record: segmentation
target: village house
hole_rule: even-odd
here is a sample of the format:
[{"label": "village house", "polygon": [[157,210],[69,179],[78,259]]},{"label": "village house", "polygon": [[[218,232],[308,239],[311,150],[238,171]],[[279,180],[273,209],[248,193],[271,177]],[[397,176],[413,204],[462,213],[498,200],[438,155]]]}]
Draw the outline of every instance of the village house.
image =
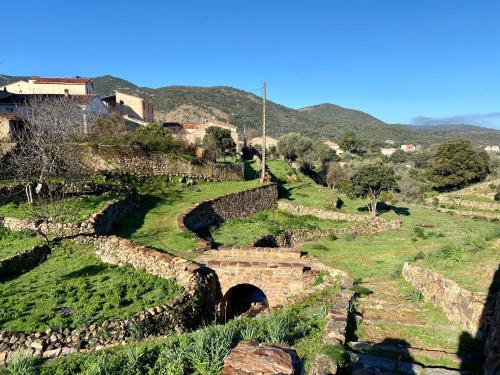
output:
[{"label": "village house", "polygon": [[404,144],[400,147],[402,151],[407,152],[415,152],[421,150],[421,145],[417,144]]},{"label": "village house", "polygon": [[209,120],[199,124],[191,123],[164,122],[163,126],[169,129],[174,135],[181,136],[189,143],[195,145],[200,145],[202,142],[208,128],[213,127],[217,127],[226,129],[230,131],[231,137],[235,143],[238,152],[241,151],[241,145],[239,141],[239,135],[237,131],[237,126],[217,120]]},{"label": "village house", "polygon": [[485,147],[484,150],[489,153],[500,153],[500,147],[497,145],[489,145]]},{"label": "village house", "polygon": [[396,142],[393,140],[387,139],[389,140],[385,140],[385,143],[392,145],[395,145]]},{"label": "village house", "polygon": [[140,97],[135,96],[116,91],[115,94],[103,97],[102,100],[110,112],[115,112],[119,114],[124,118],[139,125],[146,125],[154,122],[154,111],[152,103]]},{"label": "village house", "polygon": [[394,148],[381,148],[380,150],[381,154],[387,157],[389,157],[398,149]]},{"label": "village house", "polygon": [[95,95],[96,93],[93,84],[92,79],[79,77],[71,78],[60,78],[38,77],[33,77],[21,80],[11,83],[0,88],[2,91],[15,94],[19,94],[30,95],[28,94],[54,95],[58,94],[63,95]]},{"label": "village house", "polygon": [[[266,136],[266,146],[267,150],[268,148],[273,146],[276,147],[278,143],[278,140],[272,137]],[[263,137],[259,136],[261,137],[255,137],[253,138],[249,141],[250,145],[254,146],[259,145],[261,148],[263,145]]]},{"label": "village house", "polygon": [[344,150],[340,148],[340,146],[335,142],[328,140],[324,142],[322,142],[336,152],[337,155],[343,154],[344,152]]},{"label": "village house", "polygon": [[0,112],[0,142],[11,142],[15,140],[16,134],[16,130],[22,126],[20,116],[14,113]]}]

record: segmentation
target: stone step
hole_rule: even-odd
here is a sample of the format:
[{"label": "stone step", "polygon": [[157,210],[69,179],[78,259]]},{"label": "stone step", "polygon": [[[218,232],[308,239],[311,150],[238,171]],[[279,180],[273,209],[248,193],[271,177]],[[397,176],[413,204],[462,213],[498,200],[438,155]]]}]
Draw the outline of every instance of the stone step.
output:
[{"label": "stone step", "polygon": [[385,353],[389,355],[393,355],[396,354],[408,357],[414,357],[418,355],[434,360],[439,360],[448,359],[455,363],[459,369],[461,363],[465,361],[472,363],[482,360],[479,355],[475,357],[470,356],[467,358],[460,358],[456,353],[443,350],[431,350],[423,348],[417,348],[409,346],[407,347],[393,343],[352,342],[348,345],[353,351],[358,353],[375,352],[368,354]]},{"label": "stone step", "polygon": [[372,355],[355,353],[350,351],[349,354],[351,362],[351,367],[352,375],[368,375],[385,373],[383,374],[402,374],[413,375],[417,374],[422,375],[459,375],[462,373],[458,370],[453,370],[436,367],[425,367],[415,363],[400,361]]}]

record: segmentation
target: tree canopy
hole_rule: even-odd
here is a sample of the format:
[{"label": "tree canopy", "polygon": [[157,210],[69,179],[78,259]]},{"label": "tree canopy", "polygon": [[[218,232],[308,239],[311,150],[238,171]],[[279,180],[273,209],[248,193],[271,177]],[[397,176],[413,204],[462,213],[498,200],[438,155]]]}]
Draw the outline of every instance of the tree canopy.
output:
[{"label": "tree canopy", "polygon": [[221,156],[226,155],[231,155],[235,153],[236,149],[236,145],[234,141],[231,136],[231,131],[227,129],[216,127],[209,127],[206,131],[205,135],[203,139],[203,144],[207,150],[208,156],[214,160]]},{"label": "tree canopy", "polygon": [[369,199],[369,203],[368,207],[373,216],[377,215],[376,214],[377,203],[382,192],[394,190],[397,186],[395,178],[395,173],[392,166],[383,163],[380,159],[363,161],[356,169],[351,177],[351,188],[350,195],[354,197],[361,197]]},{"label": "tree canopy", "polygon": [[459,139],[446,142],[438,146],[434,156],[431,160],[427,172],[430,179],[438,189],[451,189],[458,188],[485,178],[488,173],[489,157],[485,151],[475,149],[469,141],[462,139]]}]

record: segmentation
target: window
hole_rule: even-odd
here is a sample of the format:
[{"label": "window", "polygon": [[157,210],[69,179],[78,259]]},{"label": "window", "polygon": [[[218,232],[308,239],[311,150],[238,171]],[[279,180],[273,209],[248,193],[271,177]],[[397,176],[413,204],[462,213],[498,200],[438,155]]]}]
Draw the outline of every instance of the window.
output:
[{"label": "window", "polygon": [[65,95],[69,95],[69,89],[64,89],[64,93]]}]

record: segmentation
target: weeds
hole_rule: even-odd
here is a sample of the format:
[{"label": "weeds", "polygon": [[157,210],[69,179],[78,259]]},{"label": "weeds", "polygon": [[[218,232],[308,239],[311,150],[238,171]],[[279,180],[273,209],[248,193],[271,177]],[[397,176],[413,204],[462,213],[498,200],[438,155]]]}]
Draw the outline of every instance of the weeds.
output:
[{"label": "weeds", "polygon": [[28,351],[17,351],[12,354],[9,358],[6,368],[6,374],[13,375],[34,375],[38,374],[37,363],[38,365],[38,358],[34,356]]}]

